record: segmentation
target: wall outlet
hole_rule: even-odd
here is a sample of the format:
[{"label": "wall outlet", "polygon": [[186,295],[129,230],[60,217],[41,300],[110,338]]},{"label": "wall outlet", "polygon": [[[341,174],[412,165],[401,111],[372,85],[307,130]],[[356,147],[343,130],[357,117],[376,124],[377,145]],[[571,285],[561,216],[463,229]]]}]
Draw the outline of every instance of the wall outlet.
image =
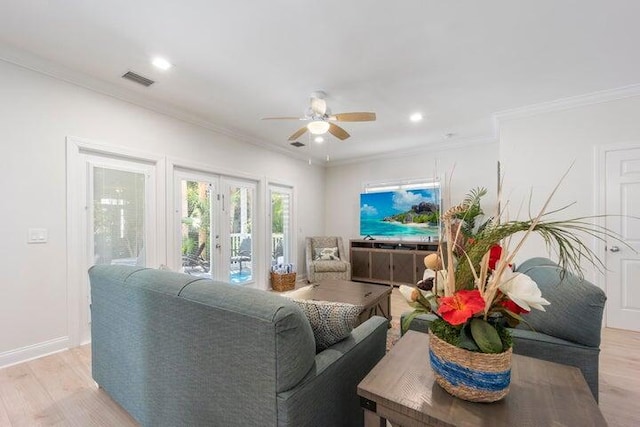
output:
[{"label": "wall outlet", "polygon": [[28,230],[28,238],[27,243],[47,243],[48,233],[47,229],[41,228],[31,228],[29,229]]}]

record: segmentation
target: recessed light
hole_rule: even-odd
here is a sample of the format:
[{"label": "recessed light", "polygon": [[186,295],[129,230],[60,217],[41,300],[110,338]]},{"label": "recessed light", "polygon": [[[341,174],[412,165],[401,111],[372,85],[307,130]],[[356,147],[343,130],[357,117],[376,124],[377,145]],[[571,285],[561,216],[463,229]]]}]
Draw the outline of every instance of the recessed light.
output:
[{"label": "recessed light", "polygon": [[410,120],[413,122],[419,122],[423,120],[423,116],[422,113],[417,112],[412,114],[411,113]]},{"label": "recessed light", "polygon": [[167,70],[170,69],[173,65],[167,60],[163,58],[159,57],[155,57],[152,61],[152,64],[158,68],[163,70]]},{"label": "recessed light", "polygon": [[324,142],[324,138],[320,136],[316,136],[314,140],[316,143],[320,143]]}]

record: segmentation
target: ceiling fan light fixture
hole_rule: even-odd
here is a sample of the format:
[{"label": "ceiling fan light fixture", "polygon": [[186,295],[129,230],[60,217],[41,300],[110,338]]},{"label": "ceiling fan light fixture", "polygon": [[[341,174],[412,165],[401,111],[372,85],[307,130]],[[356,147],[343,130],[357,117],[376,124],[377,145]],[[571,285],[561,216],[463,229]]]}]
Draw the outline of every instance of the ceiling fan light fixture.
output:
[{"label": "ceiling fan light fixture", "polygon": [[327,122],[322,120],[316,120],[307,124],[307,128],[311,134],[316,135],[320,135],[324,134],[329,130],[330,126],[331,125]]}]

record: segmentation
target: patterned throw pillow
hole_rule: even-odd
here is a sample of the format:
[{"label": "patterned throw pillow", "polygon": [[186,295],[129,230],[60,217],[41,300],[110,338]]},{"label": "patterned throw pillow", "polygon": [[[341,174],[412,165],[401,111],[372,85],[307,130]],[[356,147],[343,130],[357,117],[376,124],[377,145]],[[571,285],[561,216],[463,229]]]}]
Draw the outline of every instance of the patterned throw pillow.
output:
[{"label": "patterned throw pillow", "polygon": [[329,247],[327,248],[314,248],[315,255],[314,260],[339,260],[338,253],[338,247]]},{"label": "patterned throw pillow", "polygon": [[303,311],[309,320],[313,331],[316,343],[316,351],[319,352],[348,337],[355,326],[364,306],[335,302],[292,299]]}]

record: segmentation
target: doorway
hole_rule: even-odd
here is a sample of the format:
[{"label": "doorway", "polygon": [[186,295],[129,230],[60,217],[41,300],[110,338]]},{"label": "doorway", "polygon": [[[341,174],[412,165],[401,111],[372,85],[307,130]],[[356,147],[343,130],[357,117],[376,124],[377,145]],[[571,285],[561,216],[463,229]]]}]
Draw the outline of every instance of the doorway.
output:
[{"label": "doorway", "polygon": [[157,196],[163,192],[156,179],[161,160],[137,154],[124,153],[73,138],[67,138],[67,231],[68,253],[67,261],[68,279],[68,320],[70,345],[79,345],[90,340],[91,315],[90,306],[90,287],[87,270],[95,264],[125,265],[145,267],[159,265],[158,250],[159,240],[157,231],[162,228],[163,207],[157,204],[163,200]]},{"label": "doorway", "polygon": [[192,275],[243,285],[255,282],[254,238],[256,183],[252,181],[206,173],[201,173],[184,170],[176,170],[174,183],[175,193],[175,230],[178,244],[174,252],[180,271]]},{"label": "doorway", "polygon": [[604,208],[606,227],[620,236],[632,249],[613,241],[606,241],[604,259],[607,269],[605,277],[605,284],[607,297],[606,326],[640,332],[640,287],[636,286],[640,279],[640,220],[636,219],[640,216],[640,144],[604,148],[601,157],[601,169],[604,182],[599,205]]}]

